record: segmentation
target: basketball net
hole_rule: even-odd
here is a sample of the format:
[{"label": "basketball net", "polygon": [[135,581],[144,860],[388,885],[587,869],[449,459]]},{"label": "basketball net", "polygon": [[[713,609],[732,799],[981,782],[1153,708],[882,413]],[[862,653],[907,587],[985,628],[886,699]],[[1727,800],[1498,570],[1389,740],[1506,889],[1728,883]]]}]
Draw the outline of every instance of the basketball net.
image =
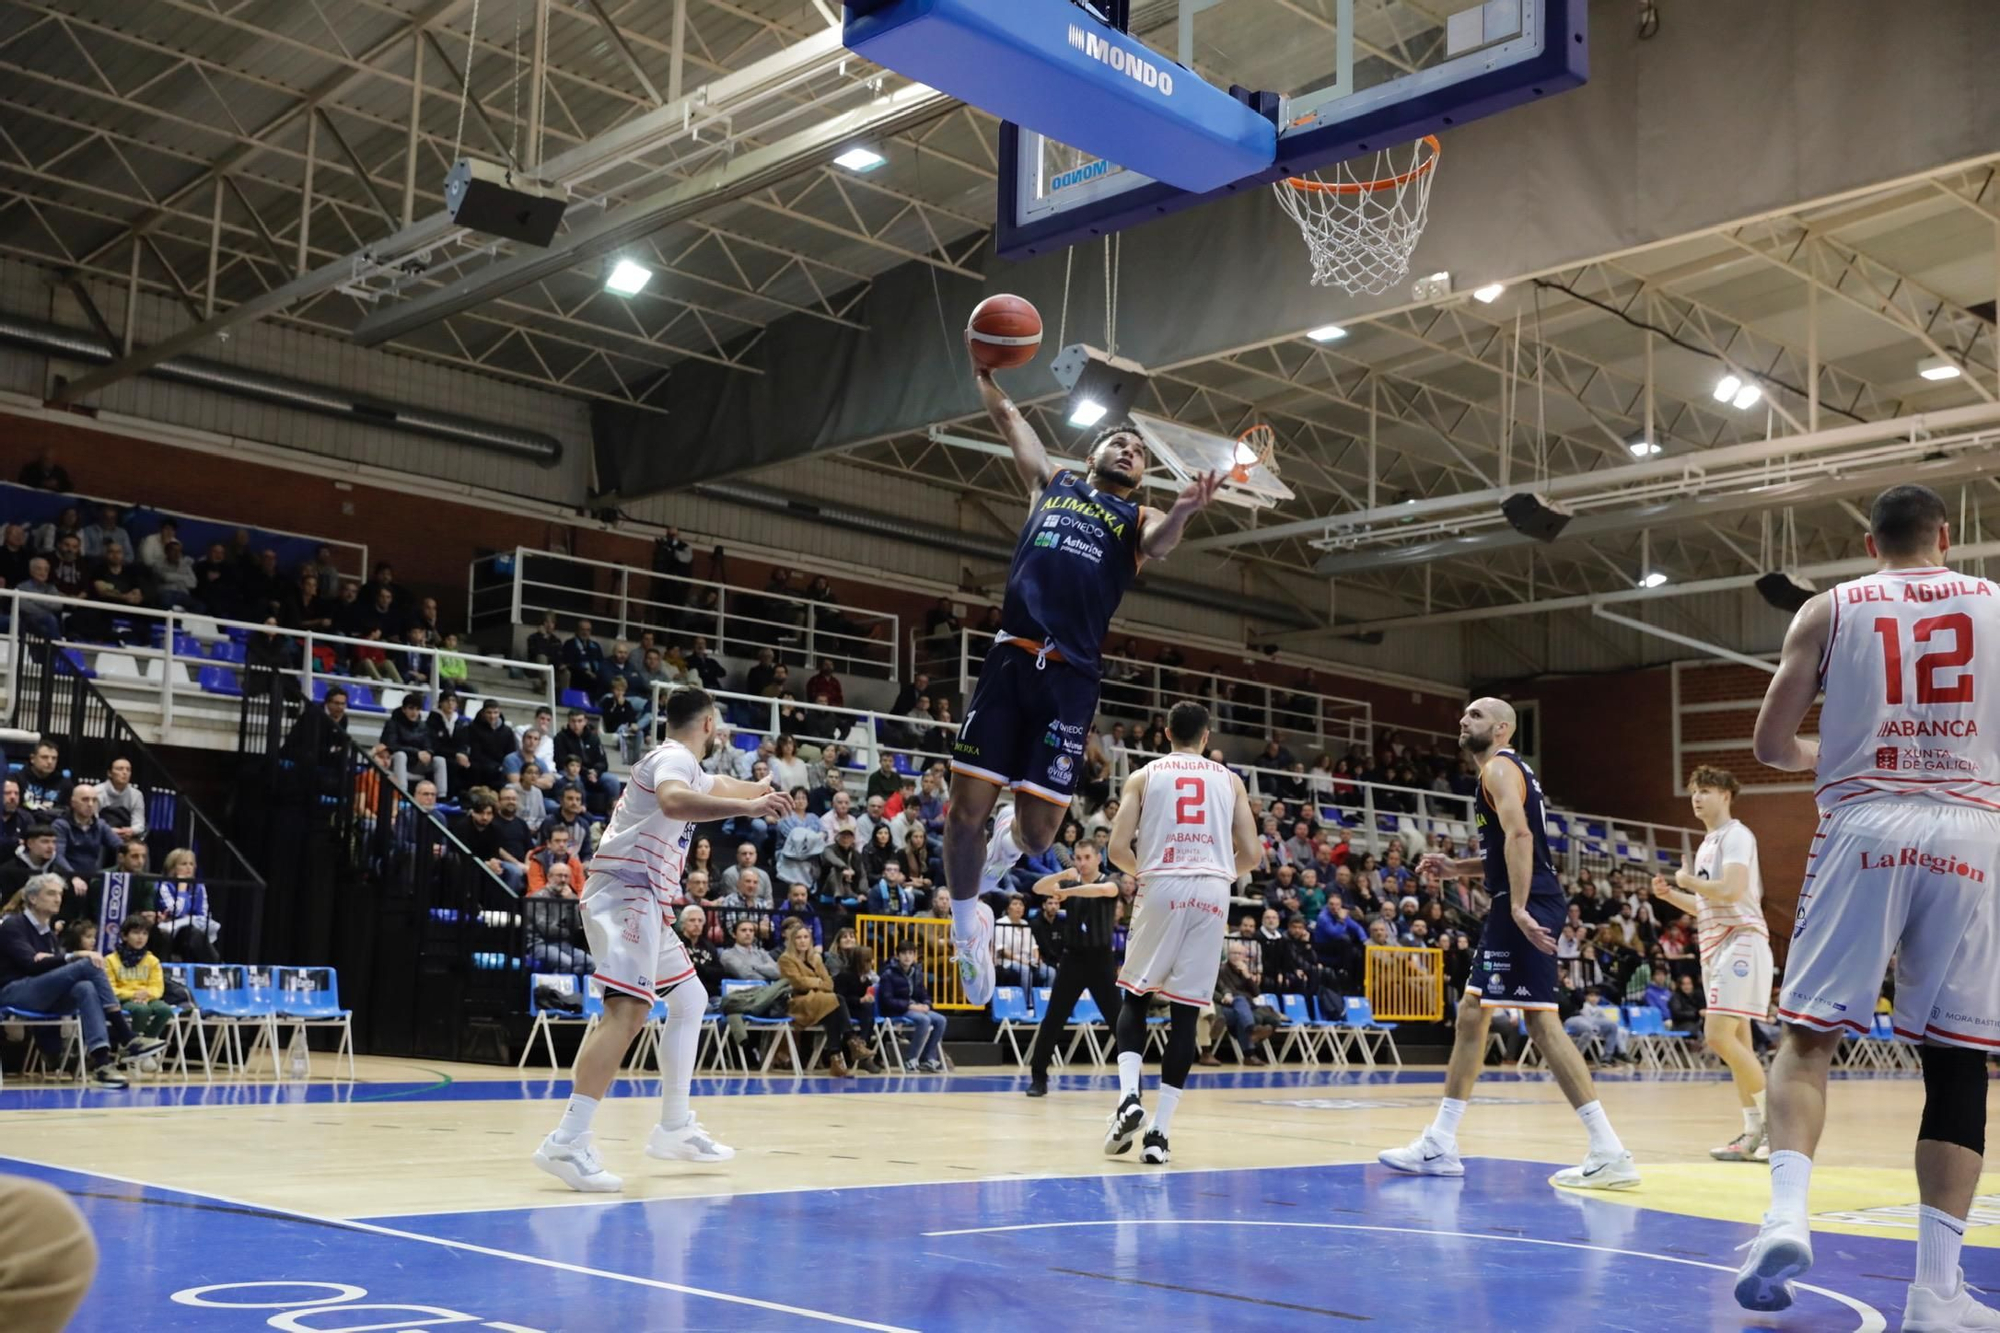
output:
[{"label": "basketball net", "polygon": [[1258,425],[1246,430],[1238,437],[1234,463],[1228,479],[1238,485],[1246,484],[1250,479],[1252,469],[1261,467],[1275,476],[1277,471],[1274,456],[1278,438],[1273,428],[1267,425]]},{"label": "basketball net", "polygon": [[1274,186],[1283,208],[1300,227],[1313,261],[1312,285],[1336,287],[1354,294],[1379,294],[1401,280],[1408,272],[1410,258],[1427,222],[1430,188],[1442,150],[1436,136],[1427,136],[1412,143],[1339,164],[1324,172],[1286,178]]}]

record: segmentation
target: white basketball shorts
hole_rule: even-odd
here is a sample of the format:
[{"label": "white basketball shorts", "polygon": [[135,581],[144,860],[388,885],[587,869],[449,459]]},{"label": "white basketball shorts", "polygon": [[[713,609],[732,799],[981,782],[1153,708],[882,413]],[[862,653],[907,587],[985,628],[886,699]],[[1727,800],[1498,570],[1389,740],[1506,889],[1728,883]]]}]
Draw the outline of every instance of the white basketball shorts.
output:
[{"label": "white basketball shorts", "polygon": [[1895,958],[1894,1028],[1902,1038],[1988,1050],[2000,1049],[2000,824],[2000,813],[1910,796],[1864,802],[1828,811],[1815,835],[1778,1004],[1783,1020],[1823,1030],[1868,1031],[1890,959]]},{"label": "white basketball shorts", "polygon": [[1706,1012],[1761,1021],[1768,1018],[1773,976],[1772,950],[1767,936],[1750,929],[1740,929],[1731,932],[1716,949],[1702,959]]},{"label": "white basketball shorts", "polygon": [[1163,994],[1171,1000],[1199,1006],[1210,1005],[1220,965],[1232,883],[1217,877],[1153,877],[1140,886],[1118,981],[1120,988],[1137,995]]},{"label": "white basketball shorts", "polygon": [[694,969],[682,940],[673,925],[673,906],[662,902],[648,884],[629,882],[600,871],[589,874],[579,907],[589,948],[595,964],[594,978],[607,989],[652,1002],[661,991],[693,975]]}]

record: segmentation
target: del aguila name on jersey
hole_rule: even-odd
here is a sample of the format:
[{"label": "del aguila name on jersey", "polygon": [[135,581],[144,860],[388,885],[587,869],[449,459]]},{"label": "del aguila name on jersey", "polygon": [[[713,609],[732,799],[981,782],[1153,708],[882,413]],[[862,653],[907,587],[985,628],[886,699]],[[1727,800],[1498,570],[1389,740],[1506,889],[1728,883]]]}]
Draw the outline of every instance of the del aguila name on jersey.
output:
[{"label": "del aguila name on jersey", "polygon": [[1909,582],[1898,588],[1872,583],[1857,583],[1843,586],[1845,603],[1886,602],[1929,603],[1942,601],[1961,596],[1993,597],[1993,586],[1984,580],[1953,580],[1946,582]]}]

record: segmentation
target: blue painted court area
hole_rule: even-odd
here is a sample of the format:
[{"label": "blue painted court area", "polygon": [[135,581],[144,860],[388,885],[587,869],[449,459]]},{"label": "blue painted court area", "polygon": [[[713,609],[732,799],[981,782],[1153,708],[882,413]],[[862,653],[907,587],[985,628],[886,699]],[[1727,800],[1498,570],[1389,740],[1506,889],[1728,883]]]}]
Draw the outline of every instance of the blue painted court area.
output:
[{"label": "blue painted court area", "polygon": [[[379,1224],[331,1222],[83,1174],[8,1164],[72,1192],[97,1231],[117,1297],[85,1306],[79,1331],[417,1328],[452,1323],[503,1330],[765,1330],[846,1327],[940,1330],[1141,1327],[1231,1331],[1322,1327],[1612,1330],[1881,1329],[1896,1319],[1914,1252],[1907,1242],[1822,1235],[1813,1289],[1786,1316],[1749,1318],[1730,1301],[1728,1276],[1750,1227],[1664,1214],[1547,1187],[1553,1165],[1477,1159],[1463,1181],[1397,1178],[1373,1166],[1161,1173],[1113,1163],[1111,1174],[563,1206],[397,1218]],[[1969,1281],[2000,1282],[2000,1251],[1967,1251]]]}]

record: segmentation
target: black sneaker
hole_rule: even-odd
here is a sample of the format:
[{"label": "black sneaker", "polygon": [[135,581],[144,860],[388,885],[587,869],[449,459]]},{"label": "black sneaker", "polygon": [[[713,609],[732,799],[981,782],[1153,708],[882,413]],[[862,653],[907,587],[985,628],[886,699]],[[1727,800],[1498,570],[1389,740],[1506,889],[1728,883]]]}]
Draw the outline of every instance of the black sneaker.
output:
[{"label": "black sneaker", "polygon": [[1046,1075],[1033,1075],[1025,1094],[1026,1096],[1036,1098],[1048,1096],[1048,1087]]},{"label": "black sneaker", "polygon": [[[118,1069],[115,1062],[108,1058],[92,1061],[88,1076],[88,1083],[94,1087],[110,1090],[126,1089],[129,1085],[128,1081]],[[108,1050],[103,1053],[108,1057]]]},{"label": "black sneaker", "polygon": [[1148,1164],[1166,1164],[1171,1160],[1167,1135],[1155,1128],[1148,1127],[1143,1136],[1142,1161]]},{"label": "black sneaker", "polygon": [[129,1064],[164,1051],[168,1045],[166,1041],[156,1038],[135,1037],[132,1041],[128,1042],[116,1059],[119,1064]]},{"label": "black sneaker", "polygon": [[1115,1156],[1128,1152],[1145,1118],[1139,1096],[1135,1093],[1125,1096],[1109,1119],[1104,1144],[1104,1155]]}]

